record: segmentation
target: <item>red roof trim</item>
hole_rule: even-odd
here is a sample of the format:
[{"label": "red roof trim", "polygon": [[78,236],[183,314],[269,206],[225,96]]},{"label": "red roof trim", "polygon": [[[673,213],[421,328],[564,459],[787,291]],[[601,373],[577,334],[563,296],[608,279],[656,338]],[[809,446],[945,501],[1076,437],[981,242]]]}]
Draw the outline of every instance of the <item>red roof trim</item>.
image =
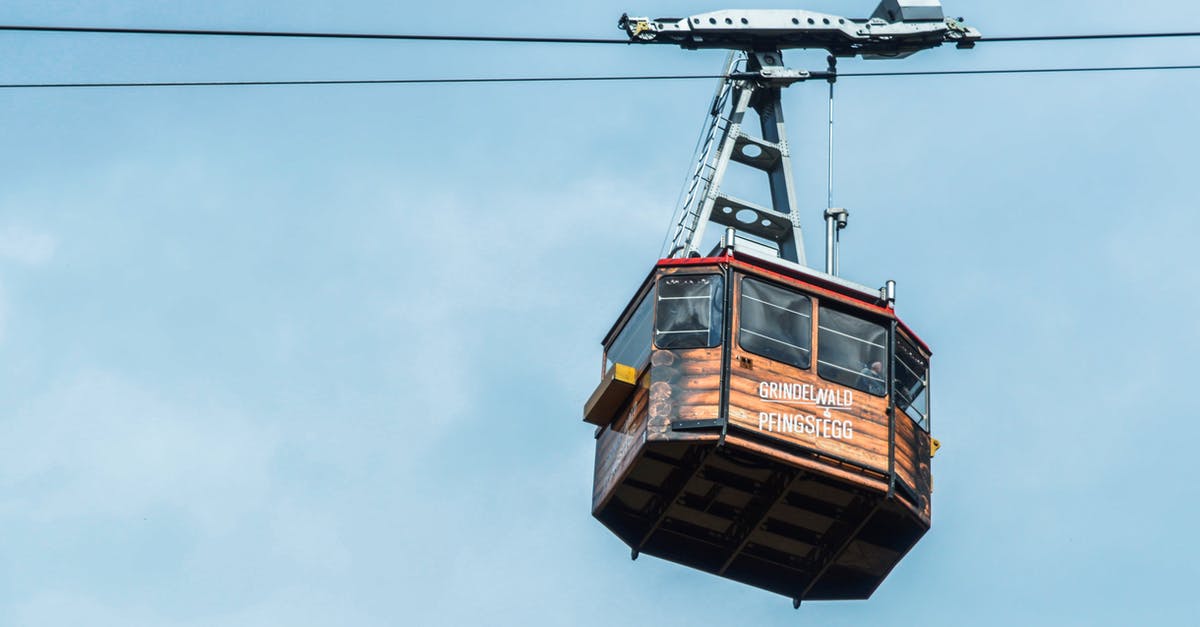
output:
[{"label": "red roof trim", "polygon": [[673,258],[661,259],[656,263],[656,267],[673,267],[703,265],[711,265],[724,263],[728,263],[734,259],[731,255],[717,257],[693,258]]}]

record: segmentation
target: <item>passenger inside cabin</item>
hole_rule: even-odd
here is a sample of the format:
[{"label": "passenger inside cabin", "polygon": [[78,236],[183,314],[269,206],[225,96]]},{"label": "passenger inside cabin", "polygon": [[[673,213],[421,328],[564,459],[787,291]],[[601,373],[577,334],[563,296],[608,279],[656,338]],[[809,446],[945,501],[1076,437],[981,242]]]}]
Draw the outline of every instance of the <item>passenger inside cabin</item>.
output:
[{"label": "passenger inside cabin", "polygon": [[861,371],[858,383],[860,388],[868,391],[869,393],[881,396],[885,394],[885,382],[882,372],[882,363],[879,361],[873,361],[869,365],[865,365]]}]

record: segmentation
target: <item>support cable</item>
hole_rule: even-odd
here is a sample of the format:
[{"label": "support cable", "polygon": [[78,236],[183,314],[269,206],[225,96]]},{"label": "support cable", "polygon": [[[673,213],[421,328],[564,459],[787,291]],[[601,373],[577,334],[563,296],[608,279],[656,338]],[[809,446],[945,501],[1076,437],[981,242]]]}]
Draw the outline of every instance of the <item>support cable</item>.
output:
[{"label": "support cable", "polygon": [[1096,40],[1139,39],[1166,38],[1187,38],[1200,36],[1200,31],[1191,31],[1187,32],[1124,33],[1100,34],[1052,35],[997,37],[983,37],[978,41],[1002,43],[1019,42],[1023,43],[1034,42],[1069,41]]},{"label": "support cable", "polygon": [[[496,43],[589,44],[613,44],[630,45],[636,42],[626,39],[570,37],[400,34],[304,31],[284,31],[117,27],[27,25],[0,25],[0,31],[18,32],[133,35],[207,36],[230,37],[350,39]],[[977,41],[985,43],[1016,43],[1095,40],[1176,38],[1200,37],[1200,31],[1039,35],[983,37]]]},{"label": "support cable", "polygon": [[444,35],[287,31],[142,28],[71,26],[0,25],[0,31],[48,33],[189,36],[213,37],[296,38],[377,40],[443,42],[516,43],[591,44],[616,44],[629,45],[631,40],[598,38],[465,35]]},{"label": "support cable", "polygon": [[949,70],[886,72],[869,72],[841,73],[839,77],[875,77],[926,76],[977,75],[1060,73],[1151,71],[1186,70],[1195,70],[1200,69],[1200,63],[1189,65],[1158,65],[1136,66],[1112,66],[1049,68],[993,69]]},{"label": "support cable", "polygon": [[[52,83],[0,83],[0,89],[63,88],[192,87],[259,86],[373,85],[514,83],[597,82],[721,79],[730,77],[722,74],[694,75],[602,76],[514,77],[476,78],[369,79],[325,80],[198,81],[138,82],[74,82]],[[999,69],[913,71],[901,72],[864,72],[838,73],[839,78],[905,77],[922,76],[987,75],[1022,74],[1200,70],[1200,64],[1186,65],[1121,66],[1093,67]],[[827,72],[811,72],[812,79],[827,79]]]},{"label": "support cable", "polygon": [[587,82],[638,81],[716,79],[725,78],[720,74],[699,75],[608,76],[511,77],[475,78],[381,79],[315,80],[210,81],[132,82],[27,83],[0,84],[0,89],[39,88],[105,88],[156,87],[214,87],[237,86],[304,86],[327,85],[380,85],[449,84]]}]

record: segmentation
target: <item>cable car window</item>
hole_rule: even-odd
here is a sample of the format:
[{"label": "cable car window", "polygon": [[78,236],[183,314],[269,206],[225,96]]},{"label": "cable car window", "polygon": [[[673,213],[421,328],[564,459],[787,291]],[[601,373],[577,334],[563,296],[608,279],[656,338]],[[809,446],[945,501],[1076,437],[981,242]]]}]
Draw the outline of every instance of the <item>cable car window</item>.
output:
[{"label": "cable car window", "polygon": [[720,345],[723,308],[722,276],[718,275],[677,275],[660,279],[657,288],[657,308],[655,330],[655,344],[660,348],[674,349],[687,348],[708,348]]},{"label": "cable car window", "polygon": [[887,358],[887,332],[886,327],[822,305],[819,310],[818,345],[818,373],[822,378],[878,396],[886,395]]},{"label": "cable car window", "polygon": [[614,363],[618,363],[630,366],[640,370],[650,355],[652,342],[651,315],[653,308],[653,300],[648,292],[642,300],[623,328],[611,343],[606,353],[606,370],[612,367]]},{"label": "cable car window", "polygon": [[738,343],[744,350],[781,362],[805,369],[811,366],[811,326],[812,308],[811,299],[804,295],[749,278],[741,280],[740,319],[738,334]]},{"label": "cable car window", "polygon": [[924,430],[929,431],[928,374],[928,360],[916,348],[913,344],[903,337],[898,337],[896,344],[896,359],[894,388],[896,405],[918,424]]}]

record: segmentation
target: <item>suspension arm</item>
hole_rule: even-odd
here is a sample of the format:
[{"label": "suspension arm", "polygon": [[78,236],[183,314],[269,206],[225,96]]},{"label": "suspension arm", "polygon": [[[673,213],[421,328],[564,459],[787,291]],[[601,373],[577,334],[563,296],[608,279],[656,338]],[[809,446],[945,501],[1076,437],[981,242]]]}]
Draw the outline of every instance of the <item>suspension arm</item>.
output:
[{"label": "suspension arm", "polygon": [[824,49],[837,56],[872,58],[903,58],[916,52],[952,42],[960,48],[971,48],[982,36],[977,30],[964,25],[960,20],[945,18],[939,0],[883,0],[870,19],[855,19],[804,10],[722,10],[681,18],[650,18],[622,16],[618,26],[628,34],[631,43],[653,43],[678,45],[686,49],[708,49],[715,48],[762,52],[789,49]]}]

